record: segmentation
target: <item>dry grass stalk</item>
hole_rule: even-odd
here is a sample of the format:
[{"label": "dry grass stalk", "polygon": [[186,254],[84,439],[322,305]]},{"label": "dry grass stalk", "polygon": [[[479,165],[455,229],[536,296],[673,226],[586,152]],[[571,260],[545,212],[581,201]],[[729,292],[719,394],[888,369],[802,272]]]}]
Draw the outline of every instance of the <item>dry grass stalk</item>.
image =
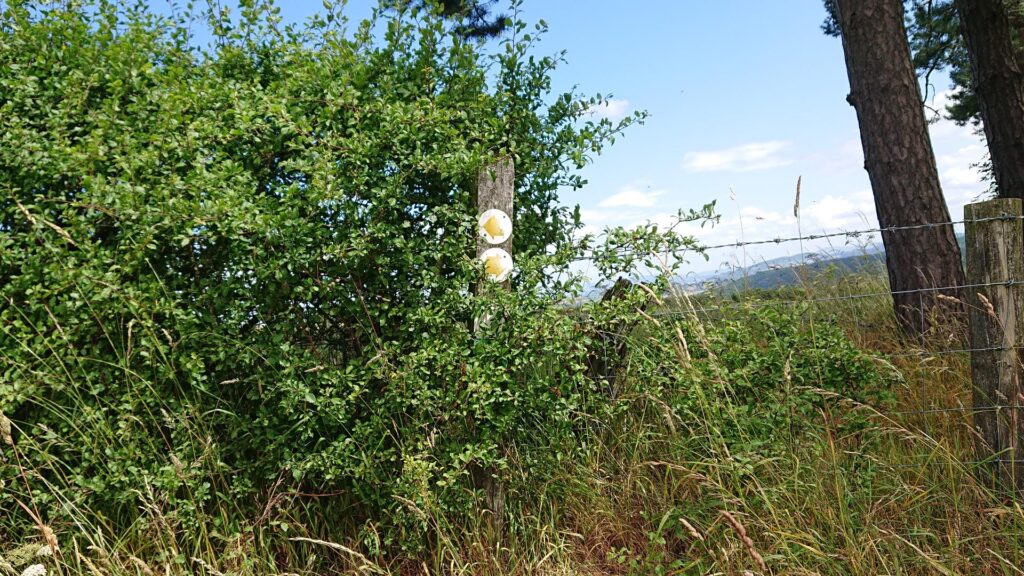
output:
[{"label": "dry grass stalk", "polygon": [[217,570],[213,567],[200,558],[196,557],[193,557],[192,560],[201,566],[205,570],[209,573],[215,576],[225,576],[225,574]]},{"label": "dry grass stalk", "polygon": [[705,541],[705,539],[688,520],[680,516],[678,520],[679,520],[688,531],[691,536],[697,540],[703,542]]},{"label": "dry grass stalk", "polygon": [[687,341],[680,328],[677,323],[675,330],[680,353],[686,364],[689,365],[692,359],[690,353]]},{"label": "dry grass stalk", "polygon": [[128,557],[129,561],[133,564],[146,576],[154,576],[153,570],[141,559],[134,555],[129,555]]},{"label": "dry grass stalk", "polygon": [[51,555],[55,553],[59,550],[57,540],[51,527],[47,525],[40,525],[39,527],[47,547]]},{"label": "dry grass stalk", "polygon": [[0,574],[9,575],[13,575],[17,573],[14,566],[3,558],[0,554]]},{"label": "dry grass stalk", "polygon": [[798,176],[798,180],[796,186],[796,192],[794,205],[793,214],[795,218],[799,218],[800,201],[801,189],[802,175]]},{"label": "dry grass stalk", "polygon": [[995,310],[993,305],[989,299],[985,295],[981,293],[977,293],[978,298],[986,312],[992,319],[1001,324],[1001,322]]},{"label": "dry grass stalk", "polygon": [[754,546],[754,542],[748,535],[742,524],[728,511],[722,510],[721,514],[733,528],[741,540],[744,546],[750,555],[755,561],[763,572],[767,572],[767,566],[763,558]]},{"label": "dry grass stalk", "polygon": [[333,542],[302,537],[291,537],[288,541],[299,542],[305,542],[319,545],[343,552],[362,563],[360,570],[385,574],[388,572],[383,570],[371,561],[365,556],[357,551],[337,543]]},{"label": "dry grass stalk", "polygon": [[14,443],[12,433],[12,421],[0,410],[0,439],[9,446],[13,447]]},{"label": "dry grass stalk", "polygon": [[[77,246],[69,234],[61,227],[47,220],[42,219],[43,224],[44,224],[56,232],[65,240],[70,244],[74,246]],[[21,203],[16,201],[16,205],[32,226],[37,224],[37,220]]]}]

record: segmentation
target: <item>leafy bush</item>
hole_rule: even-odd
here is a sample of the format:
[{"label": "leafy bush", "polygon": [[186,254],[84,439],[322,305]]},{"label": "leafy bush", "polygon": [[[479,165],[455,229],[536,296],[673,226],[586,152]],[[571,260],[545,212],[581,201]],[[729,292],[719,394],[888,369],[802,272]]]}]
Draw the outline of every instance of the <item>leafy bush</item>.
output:
[{"label": "leafy bush", "polygon": [[[584,121],[586,109],[601,100],[550,94],[549,74],[560,58],[532,56],[533,37],[516,21],[514,37],[495,54],[448,31],[449,23],[425,9],[379,10],[349,36],[335,7],[303,28],[282,26],[273,5],[243,1],[240,20],[214,11],[205,15],[214,39],[209,49],[194,48],[192,13],[168,19],[127,3],[75,2],[44,8],[14,0],[0,13],[0,409],[14,424],[14,444],[4,446],[0,477],[22,477],[0,493],[0,509],[11,519],[24,515],[23,502],[51,520],[87,506],[120,527],[135,524],[140,506],[158,506],[186,523],[214,510],[243,506],[283,483],[346,495],[354,516],[394,526],[420,522],[404,503],[463,514],[473,493],[472,466],[500,472],[511,453],[537,463],[559,457],[562,443],[594,407],[593,384],[583,376],[586,350],[575,322],[551,303],[571,294],[572,282],[558,283],[549,270],[566,269],[576,217],[555,202],[558,187],[582,185],[575,171],[631,121]],[[472,181],[479,170],[499,154],[517,161],[515,247],[519,269],[513,294],[471,289],[482,277],[473,255]],[[471,326],[486,310],[496,319],[476,334]]]},{"label": "leafy bush", "polygon": [[653,413],[672,411],[664,417],[690,429],[680,433],[693,439],[695,450],[703,443],[709,451],[726,448],[733,453],[769,455],[779,452],[802,436],[821,432],[821,410],[834,412],[835,424],[851,434],[867,429],[868,413],[849,408],[860,403],[883,409],[893,401],[892,380],[873,357],[857,348],[836,323],[814,318],[807,304],[762,300],[752,304],[717,302],[711,294],[711,305],[721,304],[711,318],[696,310],[687,311],[685,297],[663,308],[655,322],[643,323],[639,343],[630,357],[630,379],[640,386],[630,392],[649,405]]},{"label": "leafy bush", "polygon": [[[883,377],[872,357],[857,349],[835,323],[818,321],[811,325],[802,320],[808,313],[807,305],[784,306],[760,308],[729,324],[722,339],[733,344],[730,351],[720,356],[735,378],[734,392],[738,400],[763,415],[764,434],[778,434],[781,429],[795,434],[805,426],[804,422],[816,420],[821,409],[833,405],[834,397],[880,407],[890,400],[889,381]],[[847,422],[848,426],[859,427],[866,423],[862,418]],[[737,338],[742,339],[747,344],[739,347]]]}]

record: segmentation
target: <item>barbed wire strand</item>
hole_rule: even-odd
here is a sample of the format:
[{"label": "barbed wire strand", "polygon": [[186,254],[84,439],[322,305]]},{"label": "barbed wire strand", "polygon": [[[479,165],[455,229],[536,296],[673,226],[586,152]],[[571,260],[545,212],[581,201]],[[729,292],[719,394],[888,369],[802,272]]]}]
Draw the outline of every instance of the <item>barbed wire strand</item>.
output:
[{"label": "barbed wire strand", "polygon": [[1024,349],[1024,346],[998,346],[994,347],[969,348],[955,349],[947,349],[931,351],[924,351],[900,353],[882,353],[879,355],[891,358],[909,357],[935,356],[981,352],[989,352]]},{"label": "barbed wire strand", "polygon": [[[803,304],[858,300],[876,297],[888,297],[895,295],[936,292],[950,292],[971,289],[1000,286],[1011,287],[1018,285],[1024,285],[1024,281],[1013,279],[981,283],[930,287],[907,290],[869,292],[827,297],[782,299],[752,300],[745,300],[733,301],[731,305],[700,306],[694,305],[695,310],[699,312],[708,312],[731,309],[744,306],[759,308],[782,304]],[[650,314],[654,317],[687,317],[692,316],[692,312],[685,310],[672,310]]]},{"label": "barbed wire strand", "polygon": [[916,415],[939,414],[953,413],[960,414],[970,414],[977,413],[996,412],[1006,409],[1013,409],[1017,410],[1024,409],[1024,406],[1004,405],[996,405],[992,406],[983,406],[979,407],[965,406],[946,408],[938,408],[918,410],[896,411],[886,411],[875,409],[876,411],[885,416],[899,416]]},{"label": "barbed wire strand", "polygon": [[856,237],[870,234],[911,230],[932,229],[940,227],[997,221],[1024,220],[1024,216],[1018,216],[1004,213],[1003,215],[983,218],[958,220],[945,222],[929,223],[915,225],[882,227],[867,229],[819,234],[813,234],[795,237],[766,239],[750,241],[742,241],[701,247],[704,250],[740,247],[756,245],[778,244],[802,240],[806,241],[839,237]]},{"label": "barbed wire strand", "polygon": [[878,465],[893,468],[921,468],[933,464],[952,464],[964,466],[976,467],[984,465],[1005,464],[1024,464],[1024,459],[1001,459],[964,461],[958,460],[944,460],[932,459],[920,464],[898,463],[884,463],[872,459],[868,460]]},{"label": "barbed wire strand", "polygon": [[[714,245],[689,247],[682,250],[700,253],[712,250],[760,245],[779,244],[798,241],[807,241],[843,237],[854,238],[879,233],[890,233],[909,230],[933,229],[941,227],[998,221],[1024,220],[1024,216],[1018,216],[1005,213],[1001,215],[975,219],[968,219],[912,225],[882,227],[849,231],[845,231],[789,237],[779,237],[775,238],[749,241],[739,241]],[[620,255],[638,255],[637,253],[630,251],[620,251]],[[579,257],[572,261],[579,261],[592,260],[592,257]],[[664,250],[660,250],[650,255],[664,253]],[[599,235],[595,238],[600,238],[604,235]],[[617,252],[613,248],[610,252]]]}]

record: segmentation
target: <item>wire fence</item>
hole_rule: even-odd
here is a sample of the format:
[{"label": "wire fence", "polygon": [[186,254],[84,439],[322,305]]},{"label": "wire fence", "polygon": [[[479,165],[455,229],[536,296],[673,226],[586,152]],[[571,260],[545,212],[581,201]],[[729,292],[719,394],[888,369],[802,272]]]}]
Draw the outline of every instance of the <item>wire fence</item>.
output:
[{"label": "wire fence", "polygon": [[[607,241],[609,237],[606,232],[593,237],[596,246],[586,255],[575,258],[571,262],[591,264],[597,259],[611,255],[622,257],[649,258],[666,263],[671,260],[680,260],[688,254],[705,254],[719,250],[745,248],[759,246],[778,246],[794,242],[807,243],[838,238],[861,239],[877,234],[894,235],[889,241],[898,242],[900,232],[916,232],[952,227],[995,222],[1008,222],[1024,220],[1024,216],[1006,213],[997,216],[940,222],[834,231],[728,242],[715,244],[702,244],[693,240],[682,242],[678,248],[672,249],[666,246],[643,254],[625,245],[601,245],[602,240]],[[732,266],[733,273],[713,274],[710,280],[688,281],[680,277],[679,284],[687,289],[704,290],[725,282],[740,283],[744,275],[765,271],[757,270],[758,258],[743,258],[752,263]],[[977,286],[965,285],[926,288],[917,290],[856,294],[834,298],[837,300],[888,296],[918,292],[949,292]],[[809,254],[804,253],[797,256],[800,260],[797,265],[787,264],[770,267],[769,270],[798,271],[800,266],[819,261],[834,260],[827,255]],[[874,256],[880,265],[885,250],[872,254],[862,254],[868,261]],[[1007,280],[1009,286],[1016,284],[1019,280]],[[665,270],[653,270],[652,274],[662,274]],[[770,260],[760,259],[764,263]]]},{"label": "wire fence", "polygon": [[[906,294],[958,293],[964,290],[1001,286],[1008,287],[1024,285],[1024,281],[1012,279],[982,283],[964,284],[934,287],[926,287],[917,289],[889,291],[876,291],[838,296],[793,298],[779,298],[770,300],[756,299],[739,300],[730,305],[696,305],[695,309],[702,312],[708,312],[719,311],[734,308],[739,304],[754,307],[762,307],[775,306],[779,304],[814,304],[860,300],[872,298],[887,298],[895,295]],[[655,313],[651,316],[660,317],[686,316],[690,312],[675,310],[666,310]]]},{"label": "wire fence", "polygon": [[969,414],[991,412],[995,412],[1006,409],[1017,409],[1017,406],[1009,405],[995,405],[991,406],[963,406],[947,408],[940,408],[917,410],[901,410],[893,411],[889,410],[884,413],[887,415],[905,416],[910,415],[939,414]]},{"label": "wire fence", "polygon": [[[706,282],[697,285],[673,282],[676,293],[646,315],[655,322],[697,321],[714,322],[732,312],[748,313],[760,309],[784,306],[801,306],[806,313],[820,313],[810,321],[829,322],[843,304],[857,306],[874,299],[891,309],[897,297],[917,294],[923,315],[925,300],[955,300],[968,307],[968,294],[996,289],[1009,291],[1024,286],[1024,277],[1010,277],[982,282],[970,282],[896,290],[883,289],[889,285],[882,264],[883,253],[878,260],[879,266],[872,270],[847,270],[823,284],[810,285],[799,282],[807,272],[807,258],[793,259],[791,263],[770,270],[793,271],[788,289],[751,290],[737,274],[725,274],[723,280]],[[974,417],[1019,419],[1024,417],[1024,389],[1015,398],[993,397],[990,402],[971,400],[970,361],[981,357],[994,363],[999,353],[1024,350],[1024,345],[1004,342],[986,342],[963,345],[966,339],[946,339],[939,345],[920,344],[920,349],[868,350],[869,354],[880,359],[895,360],[941,361],[946,374],[955,373],[963,387],[958,395],[974,405],[928,406],[917,409],[889,409],[861,406],[878,416],[910,423],[936,418],[958,419],[975,434]],[[887,242],[899,242],[900,232],[935,230],[955,226],[1024,220],[1024,216],[1004,213],[993,217],[832,232],[721,243],[687,248],[701,252],[843,238],[860,238],[880,233]],[[958,461],[961,466],[975,467],[1024,464],[1024,459],[996,454],[993,458]],[[875,274],[875,282],[863,282],[862,273]],[[620,248],[612,249],[636,257],[646,256]],[[896,463],[887,466],[912,468],[921,465]],[[846,276],[856,277],[860,281],[844,282]],[[666,256],[658,253],[645,255],[649,257]],[[613,345],[611,353],[622,352]],[[1011,362],[1020,362],[1016,353]],[[614,344],[616,333],[608,339]],[[823,289],[832,291],[823,295]]]},{"label": "wire fence", "polygon": [[926,223],[913,225],[881,227],[868,229],[817,234],[811,234],[792,237],[780,237],[750,241],[739,241],[731,243],[712,245],[702,247],[703,250],[712,250],[728,248],[736,248],[760,245],[777,244],[792,242],[810,241],[841,237],[857,238],[871,234],[892,233],[903,231],[915,231],[936,229],[951,226],[1001,221],[1024,220],[1024,216],[1020,216],[1009,214],[1004,214],[999,216],[982,218],[959,220],[935,223]]},{"label": "wire fence", "polygon": [[[961,466],[975,468],[983,466],[994,466],[1010,464],[1024,464],[1024,460],[1020,459],[997,459],[988,460],[972,460],[966,461],[960,460],[955,463]],[[888,463],[873,461],[875,463],[883,467],[902,469],[920,469],[922,464],[900,463]],[[946,459],[933,459],[928,462],[937,465],[948,465],[953,461]]]},{"label": "wire fence", "polygon": [[[931,223],[927,223],[899,226],[878,227],[865,229],[808,234],[786,237],[780,237],[706,245],[696,245],[694,248],[700,251],[707,251],[731,248],[740,248],[753,246],[776,245],[793,242],[806,242],[843,237],[848,238],[859,238],[870,235],[877,234],[894,233],[904,231],[915,231],[928,230],[963,225],[1002,221],[1011,221],[1024,220],[1024,216],[1005,213],[998,216]],[[593,238],[597,241],[607,238],[607,234],[599,234]]]}]

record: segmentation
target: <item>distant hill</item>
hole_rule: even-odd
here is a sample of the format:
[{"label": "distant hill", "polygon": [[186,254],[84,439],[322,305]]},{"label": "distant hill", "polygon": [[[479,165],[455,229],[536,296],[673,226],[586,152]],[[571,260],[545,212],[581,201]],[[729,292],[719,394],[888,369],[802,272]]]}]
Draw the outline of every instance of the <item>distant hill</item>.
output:
[{"label": "distant hill", "polygon": [[827,258],[823,258],[817,254],[810,254],[798,262],[785,265],[769,265],[769,267],[744,274],[734,275],[715,284],[716,289],[726,292],[748,289],[774,289],[801,284],[803,282],[810,281],[824,274],[844,275],[867,272],[884,271],[884,254],[879,252],[864,254]]},{"label": "distant hill", "polygon": [[[675,283],[675,288],[686,293],[695,294],[713,290],[728,293],[749,289],[769,290],[799,285],[803,282],[811,281],[825,274],[839,276],[862,273],[885,273],[885,253],[880,246],[843,248],[831,253],[806,253],[761,261],[745,267],[736,267],[725,270],[689,274],[686,278]],[[603,284],[587,283],[581,300],[598,299],[607,287]],[[963,234],[956,234],[962,255],[965,251],[965,240]],[[640,277],[633,280],[646,281],[650,278]]]},{"label": "distant hill", "polygon": [[[885,272],[885,252],[879,247],[865,249],[859,248],[836,252],[832,254],[808,253],[769,260],[745,267],[722,272],[704,275],[694,282],[689,282],[679,287],[689,292],[700,292],[711,289],[722,291],[727,293],[747,289],[773,289],[797,285],[825,274],[843,275],[870,272]],[[965,250],[965,241],[962,234],[958,234],[957,239],[962,254]]]}]

